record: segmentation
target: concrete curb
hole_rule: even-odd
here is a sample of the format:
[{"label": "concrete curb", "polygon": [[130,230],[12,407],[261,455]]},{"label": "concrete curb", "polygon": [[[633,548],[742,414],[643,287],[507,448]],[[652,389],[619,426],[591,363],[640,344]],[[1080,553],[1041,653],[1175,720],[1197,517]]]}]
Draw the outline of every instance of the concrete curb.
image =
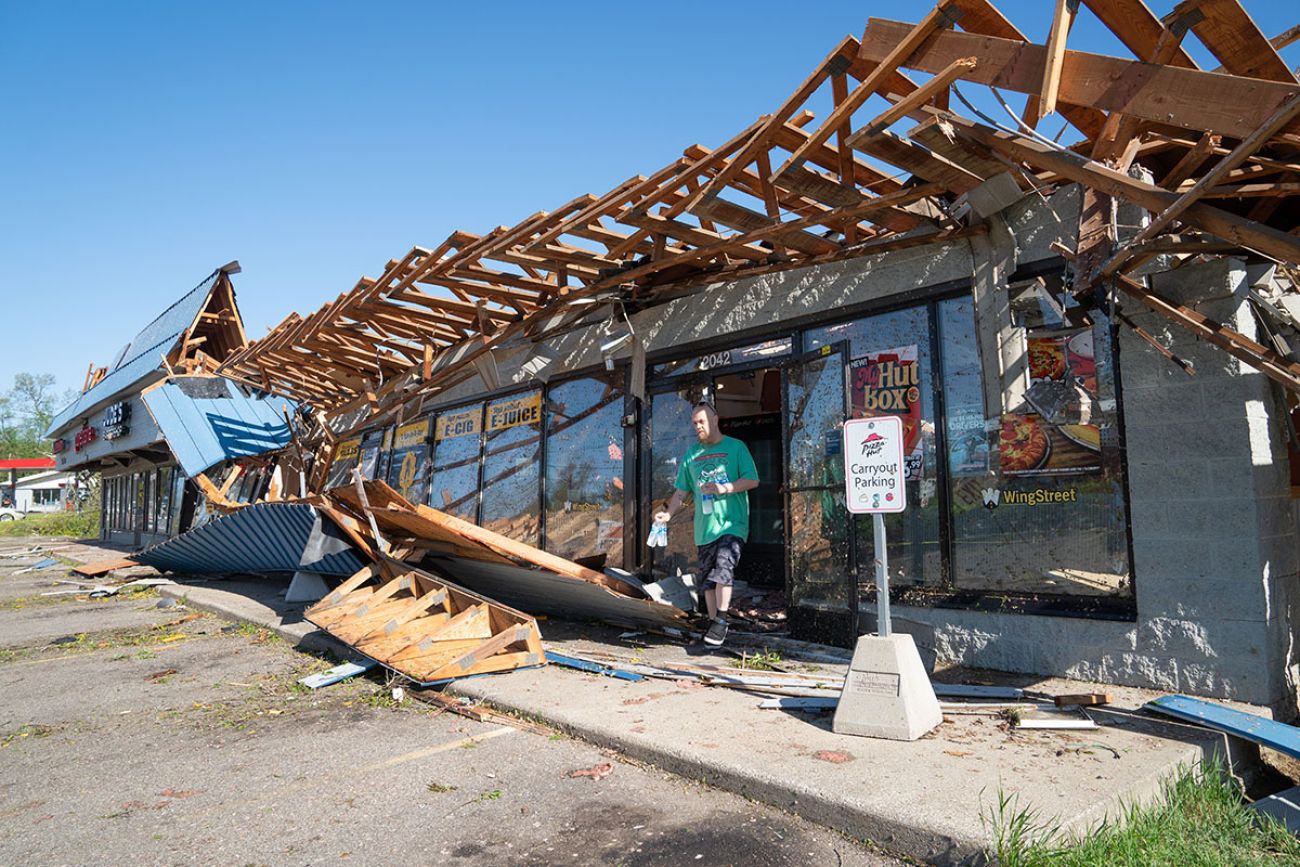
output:
[{"label": "concrete curb", "polygon": [[244,610],[227,600],[233,599],[232,595],[215,589],[211,594],[204,593],[208,588],[193,585],[173,584],[158,586],[158,590],[161,596],[174,599],[193,609],[207,612],[232,622],[248,622],[273,632],[298,650],[314,654],[329,654],[345,661],[357,658],[350,648],[327,633],[308,622],[285,624],[275,612],[250,610],[255,606],[250,605]]}]

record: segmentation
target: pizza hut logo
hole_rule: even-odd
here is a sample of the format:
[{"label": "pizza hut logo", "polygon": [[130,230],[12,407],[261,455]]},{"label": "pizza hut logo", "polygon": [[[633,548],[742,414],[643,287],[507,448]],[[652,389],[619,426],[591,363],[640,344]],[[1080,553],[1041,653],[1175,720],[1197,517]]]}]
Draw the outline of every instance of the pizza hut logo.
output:
[{"label": "pizza hut logo", "polygon": [[864,439],[861,444],[861,450],[860,457],[867,458],[875,456],[882,452],[886,444],[885,438],[878,434],[873,432]]},{"label": "pizza hut logo", "polygon": [[982,492],[983,505],[990,510],[997,508],[1001,500],[1001,493],[999,489],[995,488],[985,488]]}]

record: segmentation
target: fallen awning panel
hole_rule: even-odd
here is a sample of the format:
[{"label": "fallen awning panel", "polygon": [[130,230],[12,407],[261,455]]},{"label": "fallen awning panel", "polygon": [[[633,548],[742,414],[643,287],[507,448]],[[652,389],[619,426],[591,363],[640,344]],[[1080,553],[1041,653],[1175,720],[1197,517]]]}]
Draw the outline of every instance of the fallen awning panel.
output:
[{"label": "fallen awning panel", "polygon": [[330,575],[352,575],[365,565],[340,530],[311,505],[296,503],[263,503],[242,508],[230,514],[216,518],[179,536],[148,548],[131,556],[134,561],[162,570],[185,573],[284,572],[300,571]]},{"label": "fallen awning panel", "polygon": [[295,403],[284,398],[270,395],[249,396],[230,380],[216,376],[176,376],[144,392],[142,399],[187,476],[193,477],[222,461],[274,451],[289,444],[291,437],[284,413],[295,409]]}]

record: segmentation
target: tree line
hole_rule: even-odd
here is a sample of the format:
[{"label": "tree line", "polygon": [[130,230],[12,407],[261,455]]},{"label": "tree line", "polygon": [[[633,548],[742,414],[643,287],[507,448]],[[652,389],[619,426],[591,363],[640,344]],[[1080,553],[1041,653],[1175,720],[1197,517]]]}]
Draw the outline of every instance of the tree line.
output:
[{"label": "tree line", "polygon": [[26,458],[50,456],[51,443],[44,435],[56,413],[74,400],[77,394],[71,390],[57,391],[55,377],[51,374],[22,372],[15,375],[12,387],[0,395],[0,458]]}]

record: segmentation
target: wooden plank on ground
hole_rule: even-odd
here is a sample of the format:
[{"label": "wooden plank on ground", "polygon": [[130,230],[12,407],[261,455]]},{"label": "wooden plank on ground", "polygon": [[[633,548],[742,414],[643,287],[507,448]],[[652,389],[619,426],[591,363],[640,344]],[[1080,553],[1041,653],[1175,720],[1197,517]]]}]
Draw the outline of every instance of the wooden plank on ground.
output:
[{"label": "wooden plank on ground", "polygon": [[89,577],[96,577],[117,570],[142,565],[128,558],[119,557],[80,565],[72,569],[73,573]]}]

